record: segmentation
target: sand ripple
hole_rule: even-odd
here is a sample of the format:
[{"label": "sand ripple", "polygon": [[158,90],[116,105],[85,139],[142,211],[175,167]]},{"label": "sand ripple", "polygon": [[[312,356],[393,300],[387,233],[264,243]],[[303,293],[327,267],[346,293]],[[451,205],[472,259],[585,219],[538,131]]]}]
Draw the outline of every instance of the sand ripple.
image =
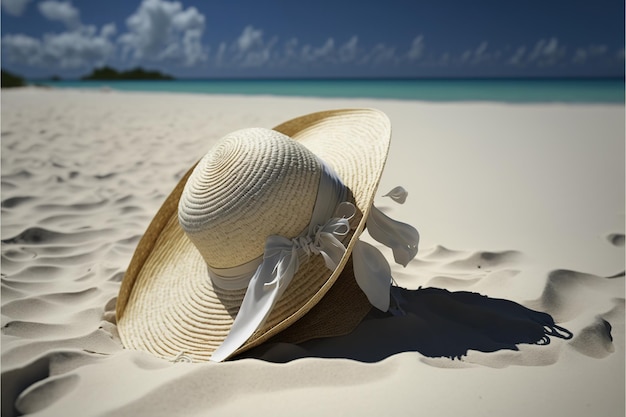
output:
[{"label": "sand ripple", "polygon": [[[95,103],[88,111],[91,121],[83,122],[84,109],[77,94],[76,99],[32,108],[25,95],[18,96],[2,109],[2,249],[2,388],[3,392],[2,415],[14,415],[13,402],[21,390],[31,385],[25,396],[55,395],[77,382],[74,376],[49,377],[43,385],[36,382],[48,376],[43,369],[48,365],[40,360],[50,350],[91,352],[95,354],[108,354],[122,349],[115,331],[114,305],[121,278],[137,243],[154,213],[177,180],[209,145],[198,140],[199,126],[205,126],[211,119],[199,111],[190,125],[153,126],[153,113],[148,109],[130,116],[129,112],[114,111],[115,103]],[[22,412],[33,412],[46,407],[43,403],[34,408],[21,398],[15,405]]]},{"label": "sand ripple", "polygon": [[[65,92],[26,92],[3,92],[1,157],[2,273],[2,414],[70,415],[79,403],[100,415],[138,415],[147,409],[161,415],[201,415],[248,395],[259,398],[286,391],[324,399],[337,388],[337,397],[358,385],[380,386],[405,381],[384,391],[395,398],[388,403],[377,401],[386,413],[390,405],[417,402],[416,396],[430,381],[417,379],[412,373],[432,375],[432,381],[450,375],[436,368],[543,366],[556,364],[565,352],[596,363],[615,356],[624,342],[624,283],[623,264],[610,279],[591,271],[576,271],[557,265],[545,270],[530,267],[524,254],[516,250],[459,250],[441,246],[426,247],[406,269],[394,271],[395,278],[406,288],[425,288],[413,295],[417,314],[403,318],[370,318],[350,337],[299,345],[268,345],[255,357],[282,362],[314,356],[358,358],[353,349],[380,348],[373,360],[385,360],[365,365],[354,361],[306,359],[279,366],[246,359],[216,367],[211,364],[172,364],[140,352],[123,351],[116,331],[114,310],[119,284],[136,245],[162,201],[186,170],[211,146],[211,140],[242,126],[268,126],[316,107],[316,102],[277,109],[266,106],[240,108],[238,99],[213,104],[213,98],[191,97],[163,100],[151,96]],[[549,347],[537,343],[536,327],[517,319],[531,308],[546,313],[575,334],[571,341],[552,337]],[[608,251],[624,248],[623,230],[603,236]],[[442,334],[458,343],[455,350],[445,351],[429,342]],[[541,283],[533,297],[517,294],[523,279]],[[452,376],[470,386],[476,385],[473,376],[461,370]],[[504,327],[497,327],[504,307],[511,312]],[[394,349],[387,349],[389,340],[379,335],[396,337]],[[552,325],[543,315],[533,315],[540,324]],[[478,293],[491,296],[489,304]],[[100,396],[102,389],[114,402]],[[491,327],[485,326],[484,316],[489,317]],[[455,307],[465,316],[454,316]],[[482,308],[473,307],[477,299]]]}]

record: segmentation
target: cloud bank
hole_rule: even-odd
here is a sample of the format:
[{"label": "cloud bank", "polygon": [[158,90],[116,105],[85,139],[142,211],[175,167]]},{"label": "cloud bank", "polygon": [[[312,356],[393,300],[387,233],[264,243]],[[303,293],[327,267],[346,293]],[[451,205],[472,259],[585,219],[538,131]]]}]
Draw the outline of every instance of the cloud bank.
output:
[{"label": "cloud bank", "polygon": [[115,45],[112,38],[115,33],[115,24],[104,25],[99,32],[95,26],[82,24],[80,18],[80,12],[68,2],[62,2],[51,0],[47,0],[38,4],[38,9],[42,16],[48,20],[61,23],[67,28],[66,32],[46,34],[40,39],[21,34],[7,34],[2,37],[2,45],[3,53],[10,62],[24,63],[33,66],[38,66],[52,68],[71,68],[103,65],[115,52]]},{"label": "cloud bank", "polygon": [[38,4],[38,8],[41,14],[48,20],[62,22],[69,29],[74,29],[80,26],[80,12],[68,2],[60,2],[52,0],[47,0]]},{"label": "cloud bank", "polygon": [[28,4],[32,0],[2,0],[1,4],[2,10],[11,15],[16,16],[21,16],[25,10]]},{"label": "cloud bank", "polygon": [[[69,1],[45,0],[37,4],[36,10],[44,18],[60,27],[61,31],[37,37],[16,33],[2,36],[2,56],[8,62],[42,68],[87,69],[109,63],[124,66],[166,64],[170,66],[193,68],[209,73],[213,70],[227,71],[288,70],[308,70],[336,68],[402,68],[406,70],[422,68],[545,68],[568,64],[580,67],[600,62],[624,62],[624,50],[612,51],[605,45],[593,45],[568,47],[555,37],[540,39],[533,44],[497,48],[488,39],[457,52],[433,50],[425,34],[417,33],[403,45],[390,45],[382,42],[364,44],[358,34],[341,39],[330,36],[318,44],[312,44],[296,37],[281,38],[253,25],[246,25],[235,39],[205,40],[207,17],[193,6],[185,8],[181,2],[166,0],[143,0],[119,28],[113,21],[98,27],[82,22],[79,9]],[[30,0],[2,0],[3,11],[14,16],[20,16],[25,12]]]}]

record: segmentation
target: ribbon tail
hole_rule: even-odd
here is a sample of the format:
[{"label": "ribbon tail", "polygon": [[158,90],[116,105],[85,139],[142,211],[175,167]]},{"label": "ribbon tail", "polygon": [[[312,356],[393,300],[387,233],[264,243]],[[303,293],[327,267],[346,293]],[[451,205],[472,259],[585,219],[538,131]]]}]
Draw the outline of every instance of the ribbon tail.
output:
[{"label": "ribbon tail", "polygon": [[266,255],[263,261],[250,281],[241,306],[228,335],[221,345],[214,351],[210,360],[216,362],[220,362],[226,359],[247,341],[258,328],[262,326],[272,310],[275,304],[291,281],[298,267],[298,258],[295,248],[287,247],[272,249],[268,247],[271,243],[269,238],[266,247]]},{"label": "ribbon tail", "polygon": [[418,251],[419,237],[419,232],[413,227],[405,223],[396,221],[387,216],[374,206],[372,205],[370,214],[367,220],[367,228],[370,236],[377,241],[393,250],[394,259],[396,263],[406,266],[416,255]]},{"label": "ribbon tail", "polygon": [[383,197],[389,197],[394,201],[400,204],[404,204],[408,195],[408,192],[401,186],[397,186],[387,193],[388,194],[383,195]]},{"label": "ribbon tail", "polygon": [[352,253],[355,280],[368,299],[371,305],[384,312],[388,311],[390,302],[390,288],[392,280],[391,271],[389,264],[386,259],[378,249],[368,243],[357,240]]},{"label": "ribbon tail", "polygon": [[333,272],[339,264],[346,251],[346,249],[340,241],[331,233],[323,233],[319,235],[320,253],[323,257],[326,267]]}]

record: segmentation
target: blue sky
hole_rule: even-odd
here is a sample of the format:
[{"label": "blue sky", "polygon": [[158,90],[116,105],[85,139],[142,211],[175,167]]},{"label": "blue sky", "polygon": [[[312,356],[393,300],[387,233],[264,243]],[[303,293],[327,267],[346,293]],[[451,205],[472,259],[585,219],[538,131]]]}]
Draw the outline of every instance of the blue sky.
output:
[{"label": "blue sky", "polygon": [[396,0],[320,0],[303,2],[284,0],[265,1],[251,0],[178,1],[156,0],[131,1],[127,0],[2,0],[2,67],[30,77],[48,77],[55,74],[65,78],[79,77],[104,64],[121,69],[137,66],[164,71],[178,77],[370,77],[624,76],[624,0],[557,1],[461,0],[404,1]]}]

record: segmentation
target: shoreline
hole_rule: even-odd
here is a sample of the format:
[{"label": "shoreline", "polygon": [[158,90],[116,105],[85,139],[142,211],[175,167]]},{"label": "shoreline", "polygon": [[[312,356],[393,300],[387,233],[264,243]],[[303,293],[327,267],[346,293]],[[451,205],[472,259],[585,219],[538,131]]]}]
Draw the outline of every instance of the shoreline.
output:
[{"label": "shoreline", "polygon": [[44,93],[77,95],[114,96],[118,95],[123,96],[148,99],[160,96],[165,99],[190,100],[201,100],[210,99],[229,102],[234,101],[272,101],[276,99],[276,103],[292,101],[298,105],[318,106],[322,108],[327,108],[326,103],[334,104],[343,107],[364,107],[387,108],[396,106],[413,105],[437,108],[446,107],[452,108],[473,107],[492,107],[545,108],[552,109],[560,107],[567,108],[580,108],[588,107],[595,110],[625,108],[626,102],[569,102],[561,101],[539,102],[522,102],[491,100],[444,100],[438,101],[395,98],[341,97],[333,97],[298,95],[223,93],[152,91],[118,90],[105,87],[93,88],[59,88],[42,85],[29,86],[5,89],[1,92],[12,94],[20,92],[27,94]]},{"label": "shoreline", "polygon": [[168,82],[144,80],[138,81],[127,80],[121,81],[59,81],[41,85],[53,88],[86,90],[103,89],[121,91],[205,94],[231,94],[248,96],[265,95],[280,97],[290,97],[364,99],[387,99],[405,101],[448,102],[488,102],[525,103],[536,104],[540,103],[611,104],[624,104],[624,94],[623,83],[615,79],[570,79],[556,80],[534,79],[458,79],[454,80],[440,79],[430,80],[426,79],[352,80],[245,80],[231,79],[227,80],[177,80]]}]

